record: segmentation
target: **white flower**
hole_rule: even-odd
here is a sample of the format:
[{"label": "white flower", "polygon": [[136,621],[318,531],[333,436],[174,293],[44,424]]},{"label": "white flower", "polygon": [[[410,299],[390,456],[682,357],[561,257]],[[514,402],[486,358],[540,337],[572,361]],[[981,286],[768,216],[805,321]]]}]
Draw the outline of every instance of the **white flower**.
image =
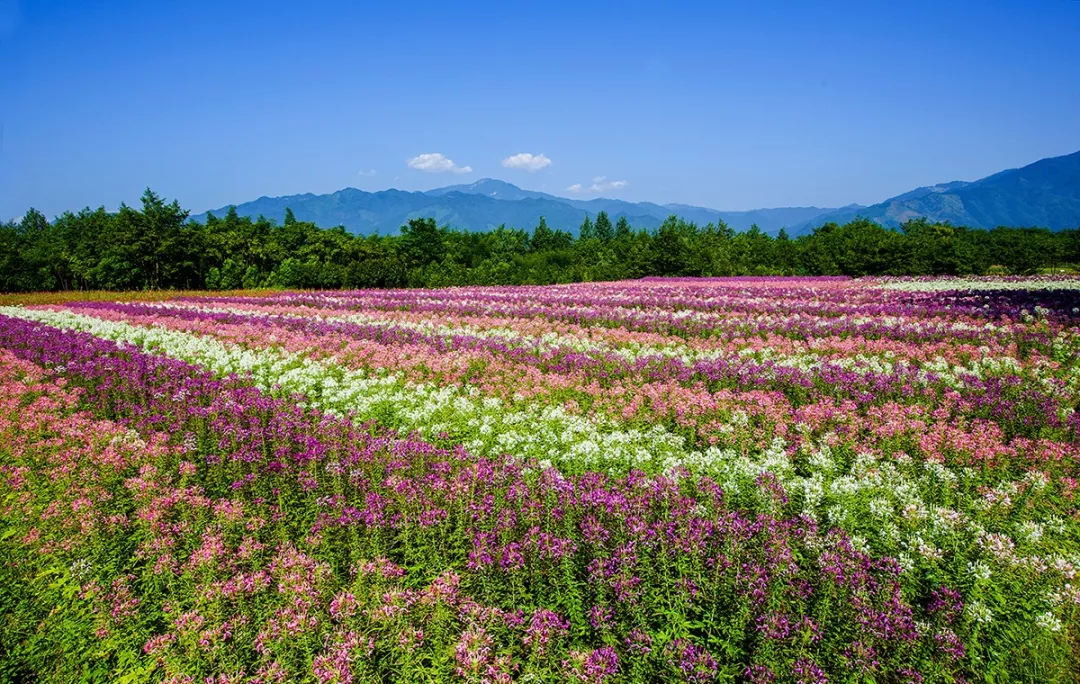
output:
[{"label": "white flower", "polygon": [[69,570],[72,576],[77,579],[82,580],[91,574],[93,567],[91,563],[85,559],[77,559],[71,563]]},{"label": "white flower", "polygon": [[971,620],[980,624],[987,624],[991,622],[993,617],[992,612],[981,601],[974,600],[967,603],[965,610]]},{"label": "white flower", "polygon": [[878,497],[871,500],[869,506],[871,514],[875,517],[881,519],[891,519],[894,513],[893,507],[890,501],[883,497]]},{"label": "white flower", "polygon": [[970,561],[967,566],[968,573],[980,581],[985,581],[989,579],[991,575],[991,570],[988,565],[980,561]]},{"label": "white flower", "polygon": [[1041,524],[1031,521],[1024,521],[1017,526],[1018,536],[1028,543],[1033,544],[1037,543],[1043,537],[1044,528]]},{"label": "white flower", "polygon": [[1024,480],[1030,484],[1034,490],[1039,491],[1045,488],[1049,482],[1048,476],[1042,472],[1033,470],[1027,472],[1025,475]]},{"label": "white flower", "polygon": [[1062,628],[1062,622],[1051,612],[1047,611],[1040,614],[1036,617],[1035,622],[1038,627],[1049,632],[1059,632]]}]

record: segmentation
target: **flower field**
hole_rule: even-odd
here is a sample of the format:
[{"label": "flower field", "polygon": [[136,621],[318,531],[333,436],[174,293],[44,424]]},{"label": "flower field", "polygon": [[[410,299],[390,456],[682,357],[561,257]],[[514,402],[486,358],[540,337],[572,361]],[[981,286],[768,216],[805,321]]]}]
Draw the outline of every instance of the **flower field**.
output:
[{"label": "flower field", "polygon": [[556,286],[259,293],[3,301],[0,312],[0,681],[226,683],[317,682],[937,682],[1080,681],[1080,279],[852,279],[824,278],[665,279]]}]

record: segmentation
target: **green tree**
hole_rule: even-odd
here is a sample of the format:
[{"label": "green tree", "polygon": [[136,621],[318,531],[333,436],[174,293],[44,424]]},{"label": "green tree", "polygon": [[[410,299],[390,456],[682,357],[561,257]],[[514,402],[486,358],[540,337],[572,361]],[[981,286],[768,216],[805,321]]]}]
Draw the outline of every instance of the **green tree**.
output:
[{"label": "green tree", "polygon": [[434,218],[411,218],[406,225],[401,227],[401,234],[400,251],[406,263],[413,267],[422,267],[440,260],[445,252],[442,234],[437,225]]},{"label": "green tree", "polygon": [[597,216],[593,229],[595,236],[603,242],[610,242],[614,237],[614,228],[606,212],[601,210]]},{"label": "green tree", "polygon": [[774,248],[774,253],[775,265],[778,273],[785,275],[794,275],[795,269],[797,258],[797,251],[795,245],[789,236],[785,228],[782,227],[779,231],[776,238]]},{"label": "green tree", "polygon": [[596,237],[593,223],[589,216],[586,214],[585,218],[579,229],[578,239],[582,242],[593,239]]},{"label": "green tree", "polygon": [[674,215],[670,215],[659,228],[653,241],[653,271],[656,275],[667,276],[682,275],[687,264],[688,248],[680,219]]},{"label": "green tree", "polygon": [[531,252],[541,252],[548,251],[554,248],[554,233],[548,226],[544,216],[540,216],[539,222],[530,239],[529,246]]},{"label": "green tree", "polygon": [[193,265],[189,251],[189,241],[185,226],[189,212],[180,208],[178,201],[166,204],[162,198],[147,187],[141,199],[143,205],[137,233],[140,241],[133,257],[144,272],[143,286],[151,289],[174,286],[180,282],[182,273],[190,270]]}]

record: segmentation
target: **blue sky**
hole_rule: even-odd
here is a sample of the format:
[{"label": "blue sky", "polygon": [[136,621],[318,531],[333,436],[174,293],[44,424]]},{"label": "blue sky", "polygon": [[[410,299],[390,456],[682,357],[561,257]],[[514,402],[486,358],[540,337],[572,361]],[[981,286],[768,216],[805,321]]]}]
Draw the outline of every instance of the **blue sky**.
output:
[{"label": "blue sky", "polygon": [[[425,189],[491,176],[553,194],[618,197],[634,201],[681,202],[734,210],[770,206],[867,204],[927,183],[974,178],[1080,149],[1080,2],[1068,0],[910,2],[506,3],[203,2],[0,0],[0,218],[16,216],[32,205],[51,215],[68,209],[135,202],[146,185],[196,212],[265,195],[329,192],[343,187]],[[521,153],[517,167],[502,162]]]}]

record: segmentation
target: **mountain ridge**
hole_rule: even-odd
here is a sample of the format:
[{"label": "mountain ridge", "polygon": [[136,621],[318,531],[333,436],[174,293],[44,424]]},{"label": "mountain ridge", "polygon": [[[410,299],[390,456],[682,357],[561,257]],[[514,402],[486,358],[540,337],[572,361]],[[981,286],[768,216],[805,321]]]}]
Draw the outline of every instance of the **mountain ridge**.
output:
[{"label": "mountain ridge", "polygon": [[[1025,166],[999,172],[974,181],[953,181],[920,187],[869,206],[853,204],[838,208],[784,207],[728,211],[677,203],[661,204],[605,198],[569,198],[521,188],[509,182],[491,178],[424,191],[389,189],[371,192],[349,187],[327,194],[304,193],[277,197],[265,196],[236,205],[237,213],[283,221],[286,206],[300,219],[326,227],[339,225],[356,234],[394,233],[411,218],[429,217],[454,228],[485,232],[501,225],[532,229],[543,215],[550,227],[575,232],[585,218],[606,211],[613,222],[624,216],[634,228],[655,229],[672,213],[700,225],[723,220],[735,230],[743,231],[756,224],[762,231],[774,235],[783,227],[792,237],[808,233],[827,222],[844,223],[861,216],[895,229],[906,220],[919,217],[977,228],[991,228],[1001,225],[1046,227],[1054,230],[1080,226],[1080,152],[1042,159]],[[211,212],[221,216],[229,207],[222,207]],[[209,211],[191,218],[204,221]]]},{"label": "mountain ridge", "polygon": [[[235,206],[240,215],[263,216],[281,222],[287,206],[299,220],[314,222],[321,226],[344,225],[350,232],[364,234],[395,232],[409,219],[429,216],[454,228],[484,231],[502,225],[533,228],[542,215],[552,228],[575,232],[587,215],[594,218],[600,211],[606,211],[613,222],[625,216],[634,228],[655,229],[672,213],[702,225],[722,219],[737,230],[745,230],[755,223],[765,232],[776,233],[783,227],[835,210],[831,208],[805,207],[768,208],[745,211],[725,211],[690,205],[663,205],[606,198],[578,199],[561,197],[537,191],[524,190],[508,182],[487,178],[468,184],[460,184],[424,191],[384,190],[369,192],[350,187],[326,194],[305,193],[275,197],[264,196]],[[193,220],[204,221],[209,212],[219,217],[228,210],[228,206],[191,216]]]},{"label": "mountain ridge", "polygon": [[793,228],[792,235],[803,234],[824,222],[845,223],[858,217],[864,217],[891,228],[896,228],[908,219],[921,217],[974,228],[988,229],[1000,226],[1035,226],[1058,230],[1080,226],[1080,151],[1070,154],[1041,159],[1025,166],[1001,171],[974,181],[955,181],[917,188],[879,203],[853,210],[842,209],[812,219]]}]

